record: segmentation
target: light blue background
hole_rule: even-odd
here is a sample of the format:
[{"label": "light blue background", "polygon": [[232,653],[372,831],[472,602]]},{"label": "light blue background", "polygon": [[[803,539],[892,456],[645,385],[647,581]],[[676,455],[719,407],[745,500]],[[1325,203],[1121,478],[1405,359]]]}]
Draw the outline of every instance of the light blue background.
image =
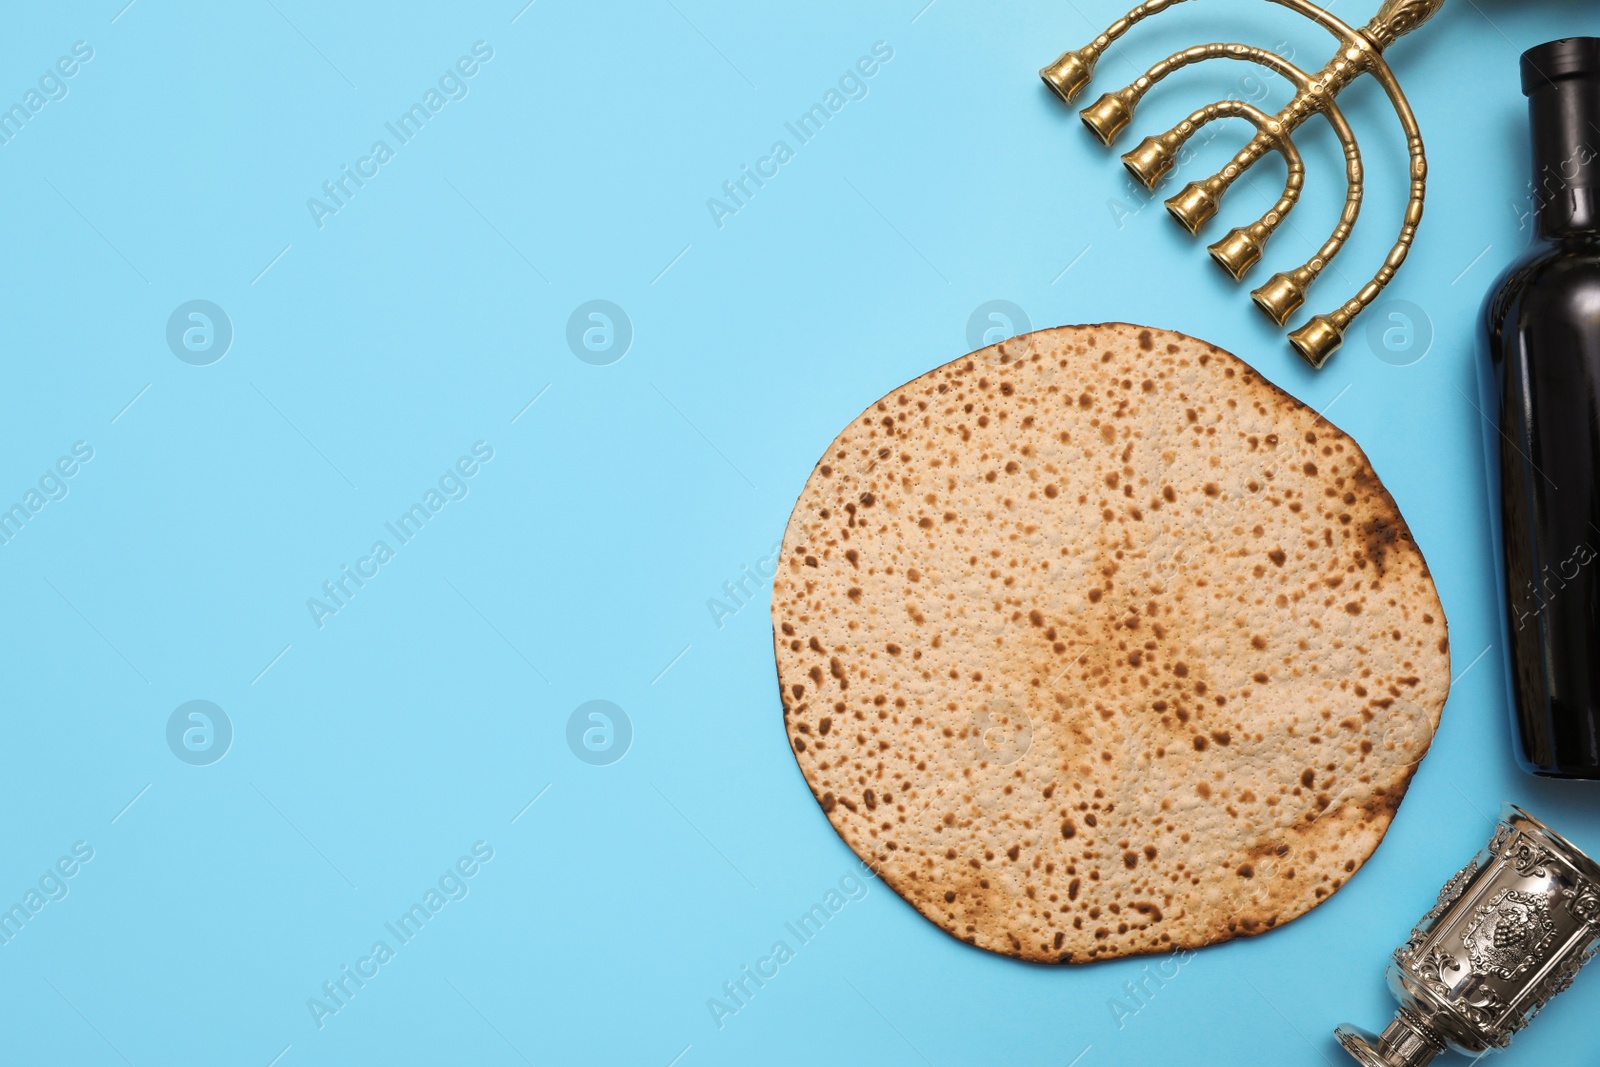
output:
[{"label": "light blue background", "polygon": [[[0,152],[5,215],[0,501],[11,504],[80,439],[95,455],[0,553],[5,624],[0,902],[10,904],[79,840],[95,855],[0,953],[0,1061],[25,1064],[678,1063],[1181,1064],[1338,1062],[1334,1024],[1382,1025],[1392,1007],[1380,977],[1389,954],[1511,798],[1600,850],[1596,789],[1529,780],[1510,761],[1472,365],[1475,310],[1498,269],[1525,246],[1526,138],[1517,55],[1552,37],[1600,30],[1587,4],[1461,0],[1393,54],[1426,133],[1433,179],[1420,241],[1392,293],[1423,308],[1428,354],[1407,367],[1379,360],[1360,328],[1320,376],[1304,368],[1280,338],[1036,80],[1036,68],[1118,17],[1128,0],[753,5],[681,0],[404,5],[100,0],[13,9],[0,36],[0,101],[16,101],[80,39],[95,55]],[[1450,620],[1457,682],[1436,743],[1382,849],[1332,901],[1281,931],[1202,952],[1120,1029],[1108,1004],[1146,961],[1057,969],[1026,966],[955,943],[875,882],[719,1031],[705,1004],[854,866],[810,796],[784,743],[765,592],[718,628],[706,602],[772,550],[805,477],[834,432],[884,392],[965,351],[968,315],[992,298],[1016,302],[1035,326],[1122,319],[1181,329],[1233,350],[1361,441],[1426,550]],[[1325,33],[1263,3],[1219,0],[1163,15],[1104,61],[1091,98],[1180,47],[1212,38],[1283,42],[1310,67],[1332,50]],[[1308,311],[1335,307],[1375,269],[1399,224],[1405,156],[1394,118],[1370,82],[1343,98],[1364,147],[1370,190],[1357,239],[1314,291]],[[306,1005],[478,840],[495,853],[454,901],[319,1030]],[[479,440],[495,458],[320,630],[305,605]],[[479,40],[495,51],[467,87],[320,229],[305,206]],[[1333,224],[1344,191],[1334,139],[1316,122],[1305,132],[1308,196],[1254,278],[1301,263]],[[1590,1062],[1600,977],[1588,975],[1515,1043],[1504,1063]],[[1135,133],[1156,132],[1211,98],[1287,94],[1229,65],[1184,73],[1149,99]],[[565,743],[568,714],[591,698],[616,701],[633,721],[632,751],[610,767],[580,763]],[[619,303],[636,331],[626,358],[603,368],[576,359],[564,340],[569,313],[591,298]],[[224,707],[236,734],[221,762],[191,767],[166,747],[167,716],[193,698]],[[192,367],[166,347],[167,316],[191,298],[219,303],[235,329],[225,359]],[[784,130],[880,40],[894,56],[809,145]],[[705,202],[782,137],[796,156],[719,230]],[[1213,234],[1261,213],[1282,177],[1276,162],[1239,187]],[[1244,137],[1229,127],[1185,173],[1201,177]],[[1339,0],[1337,13],[1364,22],[1374,3]]]}]

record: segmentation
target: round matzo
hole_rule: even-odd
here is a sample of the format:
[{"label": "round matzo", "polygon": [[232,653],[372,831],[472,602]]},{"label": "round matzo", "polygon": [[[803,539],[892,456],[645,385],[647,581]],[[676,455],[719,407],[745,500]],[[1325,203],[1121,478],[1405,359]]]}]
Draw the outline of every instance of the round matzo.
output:
[{"label": "round matzo", "polygon": [[969,355],[918,378],[875,403],[836,438],[805,485],[787,528],[772,600],[776,656],[788,736],[802,772],[838,834],[906,900],[953,936],[986,949],[1041,962],[1079,962],[1199,946],[1267,930],[1303,914],[1340,888],[1378,845],[1437,726],[1450,681],[1446,620],[1425,562],[1392,500],[1356,442],[1227,352],[1181,334],[1118,323],[1042,330]]}]

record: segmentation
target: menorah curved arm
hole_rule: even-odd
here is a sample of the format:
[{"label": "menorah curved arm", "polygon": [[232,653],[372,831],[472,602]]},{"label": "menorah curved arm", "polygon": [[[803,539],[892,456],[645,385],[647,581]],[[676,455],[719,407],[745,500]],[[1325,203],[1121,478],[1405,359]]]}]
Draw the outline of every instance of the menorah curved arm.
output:
[{"label": "menorah curved arm", "polygon": [[1256,306],[1280,327],[1303,305],[1308,289],[1348,240],[1358,217],[1363,196],[1363,173],[1359,149],[1353,139],[1345,143],[1345,154],[1347,178],[1347,197],[1340,218],[1328,240],[1306,263],[1292,271],[1278,273],[1251,294]]},{"label": "menorah curved arm", "polygon": [[1357,294],[1331,314],[1315,316],[1299,329],[1290,333],[1289,342],[1315,368],[1319,370],[1342,342],[1343,334],[1353,320],[1372,303],[1392,279],[1407,257],[1423,216],[1427,176],[1427,166],[1423,141],[1418,123],[1392,71],[1381,57],[1376,57],[1370,71],[1383,87],[1400,120],[1408,145],[1411,177],[1409,198],[1400,233],[1378,272]]},{"label": "menorah curved arm", "polygon": [[1360,32],[1322,8],[1306,0],[1270,0],[1318,23],[1343,42],[1350,42],[1361,36]]},{"label": "menorah curved arm", "polygon": [[1247,45],[1231,43],[1213,43],[1191,47],[1174,54],[1156,64],[1133,82],[1121,89],[1108,92],[1079,113],[1086,128],[1108,147],[1131,121],[1139,104],[1148,92],[1170,75],[1184,68],[1215,59],[1229,59],[1239,61],[1252,61],[1260,50]]},{"label": "menorah curved arm", "polygon": [[[1339,252],[1348,239],[1358,218],[1363,197],[1363,173],[1360,150],[1353,131],[1336,102],[1329,100],[1322,113],[1342,147],[1346,165],[1347,195],[1340,219],[1330,237],[1303,270],[1309,270],[1305,285]],[[1261,258],[1267,241],[1284,217],[1274,208],[1253,225],[1237,228],[1207,248],[1213,260],[1235,280],[1242,280]],[[1230,46],[1242,49],[1241,56],[1269,68],[1291,80],[1301,92],[1310,86],[1312,76],[1291,62],[1271,52],[1246,46]],[[1198,192],[1209,192],[1207,183],[1192,183],[1185,191],[1167,201],[1168,208],[1176,215],[1180,210],[1197,213]]]},{"label": "menorah curved arm", "polygon": [[1261,221],[1274,228],[1286,217],[1299,200],[1305,182],[1305,168],[1300,152],[1289,135],[1276,120],[1252,105],[1241,101],[1224,101],[1210,107],[1219,110],[1199,125],[1203,125],[1218,118],[1235,116],[1247,118],[1261,133],[1274,139],[1274,148],[1283,156],[1287,171],[1284,190],[1278,201]]},{"label": "menorah curved arm", "polygon": [[[1114,23],[1087,45],[1078,49],[1066,51],[1039,72],[1043,81],[1066,103],[1072,103],[1091,79],[1098,61],[1113,44],[1138,23],[1188,0],[1146,0]],[[1320,23],[1342,41],[1348,42],[1354,39],[1358,31],[1305,0],[1271,0]],[[1435,8],[1444,0],[1389,0],[1387,5],[1432,4]]]},{"label": "menorah curved arm", "polygon": [[1098,60],[1111,45],[1137,23],[1187,0],[1146,0],[1084,47],[1066,52],[1040,71],[1041,78],[1065,103],[1071,103],[1090,80]]},{"label": "menorah curved arm", "polygon": [[[1208,249],[1216,262],[1238,280],[1260,256],[1266,242],[1299,201],[1304,184],[1305,170],[1292,140],[1286,133],[1282,138],[1283,153],[1289,170],[1281,198],[1259,219],[1248,227],[1237,228],[1221,241]],[[1169,210],[1174,210],[1170,199],[1167,203]]]},{"label": "menorah curved arm", "polygon": [[1272,150],[1281,152],[1289,164],[1292,177],[1298,169],[1298,177],[1303,181],[1303,164],[1297,149],[1280,121],[1244,101],[1224,100],[1209,105],[1196,111],[1165,133],[1147,138],[1122,157],[1125,167],[1135,179],[1148,187],[1153,187],[1174,166],[1184,145],[1210,123],[1222,118],[1241,117],[1248,119],[1258,130],[1257,136],[1265,140]]}]

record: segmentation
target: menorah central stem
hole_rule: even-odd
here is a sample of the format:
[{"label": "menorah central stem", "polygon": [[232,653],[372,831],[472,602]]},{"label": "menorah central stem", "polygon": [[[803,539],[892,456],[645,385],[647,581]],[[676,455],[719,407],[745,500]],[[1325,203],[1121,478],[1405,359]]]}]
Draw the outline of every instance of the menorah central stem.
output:
[{"label": "menorah central stem", "polygon": [[[1355,44],[1344,49],[1320,71],[1310,77],[1308,84],[1300,89],[1292,100],[1274,118],[1284,136],[1290,135],[1312,117],[1326,110],[1344,88],[1367,70],[1375,51]],[[1242,173],[1273,151],[1277,142],[1275,134],[1259,131],[1237,155],[1223,174],[1230,172]]]}]

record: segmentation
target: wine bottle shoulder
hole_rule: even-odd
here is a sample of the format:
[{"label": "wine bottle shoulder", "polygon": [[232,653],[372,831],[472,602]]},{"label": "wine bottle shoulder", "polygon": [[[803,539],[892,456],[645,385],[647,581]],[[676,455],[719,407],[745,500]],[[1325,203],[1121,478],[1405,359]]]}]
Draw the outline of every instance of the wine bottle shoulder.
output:
[{"label": "wine bottle shoulder", "polygon": [[1537,243],[1503,271],[1489,291],[1483,309],[1483,323],[1492,338],[1510,325],[1522,329],[1546,323],[1571,323],[1600,329],[1600,240],[1584,237]]}]

